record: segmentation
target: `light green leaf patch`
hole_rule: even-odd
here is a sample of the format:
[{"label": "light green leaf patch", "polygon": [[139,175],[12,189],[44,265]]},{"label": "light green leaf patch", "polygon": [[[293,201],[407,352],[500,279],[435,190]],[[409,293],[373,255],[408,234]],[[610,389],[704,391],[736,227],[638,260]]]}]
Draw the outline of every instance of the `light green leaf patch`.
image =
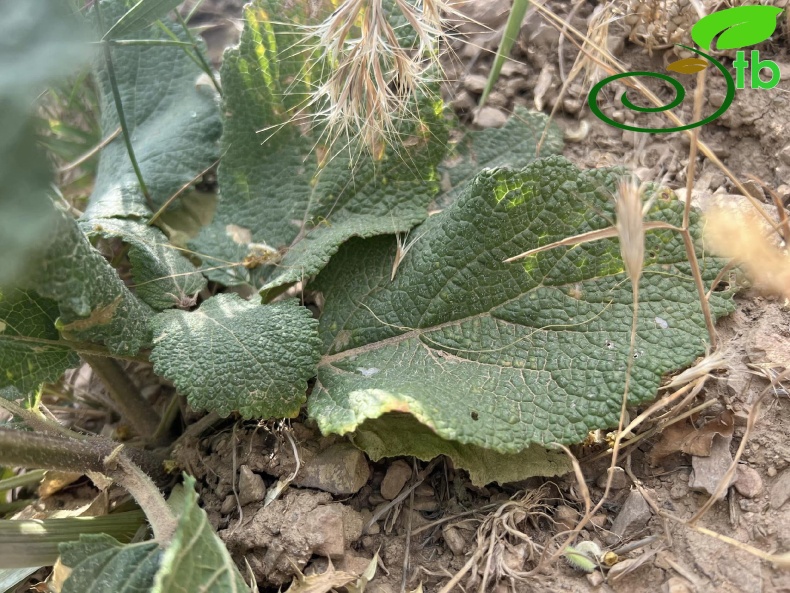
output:
[{"label": "light green leaf patch", "polygon": [[[226,52],[222,70],[225,121],[222,142],[224,155],[219,171],[219,183],[222,190],[214,222],[192,244],[195,251],[224,260],[245,253],[246,245],[237,246],[227,226],[245,228],[252,244],[266,244],[286,254],[280,262],[249,271],[239,266],[230,274],[222,272],[210,277],[226,283],[248,282],[258,286],[268,278],[264,291],[311,277],[321,269],[342,243],[351,237],[406,231],[426,218],[428,205],[439,190],[436,168],[445,151],[447,133],[439,97],[426,97],[412,110],[415,120],[403,122],[399,136],[374,159],[355,142],[347,146],[342,138],[330,147],[320,125],[308,125],[309,114],[299,110],[309,101],[309,93],[325,73],[304,47],[304,28],[299,25],[311,21],[307,17],[288,25],[279,2],[260,0],[244,8],[245,24],[239,47]],[[206,261],[207,268],[216,265],[210,260]]]},{"label": "light green leaf patch", "polygon": [[[617,424],[628,359],[632,309],[631,287],[625,275],[616,239],[545,251],[522,262],[506,264],[502,260],[535,247],[590,230],[608,227],[613,216],[614,173],[603,171],[581,172],[560,156],[538,160],[522,170],[498,169],[482,172],[451,206],[413,231],[418,238],[390,282],[395,243],[391,238],[350,241],[312,285],[326,298],[319,329],[325,352],[308,408],[323,432],[346,433],[358,429],[365,421],[392,412],[407,412],[443,439],[505,454],[521,452],[533,445],[582,442],[589,430]],[[639,326],[629,399],[633,404],[654,398],[663,374],[689,364],[704,349],[707,333],[680,236],[666,231],[647,234],[646,265],[640,288]],[[658,200],[648,218],[680,224],[683,206],[675,200]],[[728,294],[714,293],[710,303],[717,316],[733,309]],[[700,252],[704,279],[711,281],[721,264]]]},{"label": "light green leaf patch", "polygon": [[153,318],[154,346],[151,356],[156,373],[172,380],[181,392],[186,394],[191,407],[216,411],[222,415],[237,411],[247,418],[294,417],[304,402],[307,380],[314,375],[319,355],[319,341],[316,333],[317,321],[311,318],[310,311],[292,300],[265,306],[245,301],[234,294],[220,294],[207,300],[195,312],[166,311]]},{"label": "light green leaf patch", "polygon": [[205,278],[176,248],[169,243],[167,238],[159,229],[134,220],[112,219],[85,221],[81,226],[89,236],[117,237],[130,245],[128,256],[131,263],[136,295],[154,309],[160,310],[189,304],[190,298],[195,296],[206,284]]},{"label": "light green leaf patch", "polygon": [[467,131],[440,166],[441,184],[442,192],[435,198],[434,208],[445,208],[457,198],[466,186],[482,169],[507,166],[514,168],[524,167],[536,158],[536,148],[545,128],[549,126],[541,151],[541,156],[549,156],[561,153],[563,145],[561,132],[544,113],[534,112],[518,106],[502,128],[491,128],[477,131],[473,130]]},{"label": "light green leaf patch", "polygon": [[[147,218],[172,195],[218,159],[221,124],[215,90],[197,82],[202,72],[181,46],[112,46],[111,54],[123,107],[133,146],[144,180],[151,194],[151,204],[147,203],[131,164],[123,139],[119,136],[102,150],[95,186],[83,219],[123,217],[128,218]],[[95,73],[100,95],[101,125],[105,137],[111,135],[120,125],[103,53],[98,51]],[[103,19],[107,24],[116,22],[129,9],[123,0],[102,2]],[[156,25],[131,34],[138,39],[168,40],[172,38]],[[181,26],[167,19],[163,23],[182,41],[188,41],[188,37]]]},{"label": "light green leaf patch", "polygon": [[12,386],[24,394],[33,391],[42,383],[57,380],[65,370],[78,364],[79,358],[69,347],[57,344],[59,333],[55,326],[59,311],[56,302],[40,297],[32,292],[10,289],[0,293],[0,370],[0,388]]},{"label": "light green leaf patch", "polygon": [[175,509],[179,514],[179,523],[171,543],[164,554],[151,593],[192,593],[198,591],[206,593],[240,593],[249,591],[224,544],[214,532],[209,522],[205,511],[198,506],[198,497],[194,489],[195,479],[185,474],[184,479],[185,495],[179,509]]}]

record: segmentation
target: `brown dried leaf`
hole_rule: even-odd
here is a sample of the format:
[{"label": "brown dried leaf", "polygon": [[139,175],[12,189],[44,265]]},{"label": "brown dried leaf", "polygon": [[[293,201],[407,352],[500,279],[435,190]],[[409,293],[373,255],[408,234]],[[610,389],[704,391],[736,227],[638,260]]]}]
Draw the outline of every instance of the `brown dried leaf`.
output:
[{"label": "brown dried leaf", "polygon": [[304,575],[299,572],[286,593],[329,593],[332,589],[345,586],[351,583],[357,579],[357,575],[335,570],[330,560],[327,570],[323,573],[307,576]]},{"label": "brown dried leaf", "polygon": [[675,423],[665,428],[662,433],[660,441],[654,447],[650,454],[651,462],[655,463],[666,457],[679,452],[693,456],[706,457],[710,455],[714,437],[718,435],[727,438],[732,437],[734,426],[734,417],[731,411],[724,411],[717,417],[707,422],[700,429],[687,421]]}]

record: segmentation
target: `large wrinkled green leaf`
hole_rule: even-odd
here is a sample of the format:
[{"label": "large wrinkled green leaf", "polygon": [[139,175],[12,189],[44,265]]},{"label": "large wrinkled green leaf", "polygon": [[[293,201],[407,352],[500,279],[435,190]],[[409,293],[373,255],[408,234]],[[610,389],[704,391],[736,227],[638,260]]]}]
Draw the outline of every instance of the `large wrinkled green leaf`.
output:
[{"label": "large wrinkled green leaf", "polygon": [[435,199],[435,207],[444,208],[454,201],[465,187],[482,169],[506,166],[517,168],[524,167],[536,158],[536,147],[546,126],[550,126],[541,151],[541,156],[549,156],[560,153],[563,145],[561,133],[545,114],[529,111],[519,105],[503,127],[468,131],[440,167],[442,193]]},{"label": "large wrinkled green leaf", "polygon": [[56,326],[64,337],[71,340],[104,343],[112,353],[122,355],[133,354],[150,341],[147,323],[152,310],[135,297],[122,282],[115,271],[99,252],[94,249],[75,221],[60,211],[56,216],[56,224],[51,234],[42,239],[42,254],[32,264],[28,275],[20,288],[34,291],[40,296],[58,303],[59,315]]},{"label": "large wrinkled green leaf", "polygon": [[190,298],[200,291],[207,283],[199,271],[169,243],[167,237],[158,229],[133,220],[113,219],[102,219],[83,223],[82,228],[90,235],[122,238],[131,246],[128,255],[135,284],[135,292],[139,298],[155,309],[160,310],[188,303]]},{"label": "large wrinkled green leaf", "polygon": [[[203,72],[179,46],[112,46],[111,54],[123,107],[135,154],[155,208],[159,207],[180,188],[213,163],[219,156],[218,140],[221,132],[219,113],[213,89],[196,83]],[[147,218],[152,214],[134,173],[123,139],[118,137],[102,150],[95,186],[84,219],[121,217],[128,218]],[[101,124],[106,137],[119,127],[119,119],[113,97],[103,53],[99,52],[96,59],[96,77],[100,92]],[[104,23],[114,23],[128,8],[123,0],[104,1],[102,5]],[[167,40],[171,38],[158,27],[152,26],[132,34],[135,38]],[[181,25],[167,21],[167,25],[180,40],[189,41]]]},{"label": "large wrinkled green leaf", "polygon": [[198,497],[194,489],[195,479],[185,474],[185,495],[180,508],[175,510],[180,514],[177,529],[170,545],[164,554],[151,593],[192,593],[198,591],[206,593],[240,593],[249,591],[224,544],[217,536],[210,525],[205,511],[198,506]]},{"label": "large wrinkled green leaf", "polygon": [[28,260],[39,250],[41,237],[49,234],[54,223],[54,214],[47,194],[52,177],[49,164],[37,145],[31,110],[36,96],[44,90],[46,84],[71,72],[87,55],[84,33],[64,2],[52,2],[48,0],[30,0],[25,2],[8,2],[3,5],[3,17],[0,22],[0,106],[0,180],[0,237],[0,284],[7,284],[25,272]]},{"label": "large wrinkled green leaf", "polygon": [[[604,171],[581,172],[563,158],[553,157],[537,161],[522,170],[498,169],[482,172],[452,205],[414,231],[420,237],[401,264],[393,283],[389,280],[396,245],[392,237],[349,242],[320,275],[313,286],[323,292],[326,303],[319,326],[325,352],[308,410],[324,432],[346,433],[388,412],[407,412],[443,438],[504,453],[520,452],[533,444],[581,442],[590,429],[616,425],[622,400],[632,315],[632,294],[615,239],[548,251],[516,263],[505,264],[502,260],[537,246],[611,224],[615,175]],[[704,348],[707,333],[680,236],[667,231],[649,233],[646,246],[646,264],[640,288],[639,326],[629,399],[634,404],[654,397],[662,375],[690,363]],[[648,217],[680,224],[683,206],[674,200],[658,200]],[[710,302],[717,316],[732,309],[728,296],[715,292]],[[707,256],[703,273],[709,282],[717,272],[719,263]]]},{"label": "large wrinkled green leaf", "polygon": [[151,590],[157,570],[161,561],[162,551],[157,543],[151,542],[123,545],[109,535],[85,535],[77,542],[61,545],[61,560],[72,572],[63,584],[62,593],[84,593],[94,591],[111,591],[115,593],[147,593]]},{"label": "large wrinkled green leaf", "polygon": [[[328,147],[320,129],[288,122],[307,100],[311,85],[319,84],[320,67],[304,65],[310,53],[304,50],[304,28],[286,24],[278,1],[260,0],[245,8],[245,26],[239,48],[226,52],[222,70],[224,105],[223,159],[219,171],[221,194],[214,223],[193,243],[196,251],[226,261],[237,262],[253,249],[249,244],[264,243],[278,250],[288,250],[280,264],[250,271],[238,266],[231,272],[209,271],[209,277],[227,283],[249,282],[255,284],[268,276],[267,289],[301,280],[318,272],[342,243],[350,237],[405,231],[426,218],[426,207],[439,190],[436,167],[445,150],[446,134],[440,101],[425,97],[414,111],[419,118],[402,124],[401,134],[377,161],[353,145]],[[250,234],[247,241],[234,240],[240,226]],[[217,264],[208,258],[207,268]]]},{"label": "large wrinkled green leaf", "polygon": [[37,388],[41,383],[54,381],[58,379],[66,369],[77,365],[78,357],[70,348],[58,344],[59,333],[55,326],[59,312],[57,303],[51,300],[42,298],[31,292],[11,289],[0,293],[0,370],[0,388],[10,386],[14,387],[24,394]]},{"label": "large wrinkled green leaf", "polygon": [[291,417],[296,415],[304,402],[307,380],[314,375],[319,353],[319,343],[316,332],[317,322],[311,318],[309,310],[298,305],[295,300],[265,306],[243,300],[235,294],[220,294],[206,301],[194,312],[166,311],[153,318],[154,346],[151,356],[156,372],[174,382],[180,392],[185,393],[192,407],[217,411],[224,416],[237,409],[245,417]]}]

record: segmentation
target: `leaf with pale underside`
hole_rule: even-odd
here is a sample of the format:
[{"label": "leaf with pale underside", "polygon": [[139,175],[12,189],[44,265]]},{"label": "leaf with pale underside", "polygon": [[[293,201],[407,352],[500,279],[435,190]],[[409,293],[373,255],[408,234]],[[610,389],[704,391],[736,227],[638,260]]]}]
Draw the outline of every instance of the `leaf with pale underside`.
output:
[{"label": "leaf with pale underside", "polygon": [[[420,237],[401,263],[394,281],[389,281],[396,244],[392,237],[353,242],[344,247],[313,285],[326,299],[319,329],[325,352],[307,410],[324,432],[347,433],[390,412],[407,412],[441,438],[505,454],[521,452],[532,445],[581,442],[591,429],[617,425],[628,358],[633,298],[616,238],[543,252],[516,263],[502,263],[508,257],[575,234],[609,226],[613,215],[614,172],[581,171],[559,156],[540,160],[522,170],[498,169],[482,172],[451,206],[413,231]],[[629,400],[636,404],[654,397],[663,374],[689,364],[705,349],[706,329],[680,236],[667,230],[648,233],[645,268],[640,287],[639,321]],[[647,218],[680,224],[683,204],[662,198],[653,207]],[[728,294],[713,293],[710,304],[717,316],[732,309]],[[720,261],[703,257],[703,276],[709,283],[719,270]],[[406,438],[401,453],[417,448]]]},{"label": "leaf with pale underside", "polygon": [[262,305],[245,301],[234,294],[219,294],[202,303],[196,312],[166,311],[153,318],[154,346],[151,356],[156,372],[174,382],[180,392],[186,394],[192,408],[212,410],[224,415],[236,410],[246,418],[294,417],[304,402],[307,380],[314,375],[319,353],[319,344],[316,332],[317,323],[311,316],[309,310],[290,300],[270,305]]}]

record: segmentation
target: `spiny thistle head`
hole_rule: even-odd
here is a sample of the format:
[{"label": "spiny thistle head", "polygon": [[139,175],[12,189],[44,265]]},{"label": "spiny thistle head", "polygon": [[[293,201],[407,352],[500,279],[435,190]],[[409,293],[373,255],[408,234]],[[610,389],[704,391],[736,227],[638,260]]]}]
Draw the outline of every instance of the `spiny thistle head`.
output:
[{"label": "spiny thistle head", "polygon": [[[439,72],[438,49],[444,25],[442,18],[445,8],[443,0],[345,0],[324,22],[308,30],[306,42],[317,54],[325,70],[321,82],[316,84],[309,106],[315,120],[324,124],[327,138],[359,139],[373,155],[380,155],[385,145],[397,135],[399,122],[415,118],[413,114],[418,96],[435,94],[428,87],[437,80],[435,73]],[[403,21],[404,25],[393,25],[398,21]]]}]

